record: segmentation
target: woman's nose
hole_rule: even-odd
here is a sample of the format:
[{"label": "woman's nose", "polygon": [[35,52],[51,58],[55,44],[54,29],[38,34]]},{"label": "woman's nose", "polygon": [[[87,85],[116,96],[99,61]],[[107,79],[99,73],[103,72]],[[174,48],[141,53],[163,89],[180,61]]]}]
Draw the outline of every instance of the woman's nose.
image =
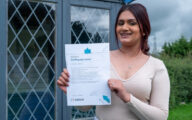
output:
[{"label": "woman's nose", "polygon": [[123,30],[129,30],[129,25],[127,24],[125,24],[122,26]]}]

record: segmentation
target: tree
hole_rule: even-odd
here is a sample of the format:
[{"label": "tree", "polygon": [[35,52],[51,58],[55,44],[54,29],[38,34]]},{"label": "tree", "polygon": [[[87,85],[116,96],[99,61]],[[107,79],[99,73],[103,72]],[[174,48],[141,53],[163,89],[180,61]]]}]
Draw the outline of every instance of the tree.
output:
[{"label": "tree", "polygon": [[162,50],[161,54],[170,56],[171,57],[183,57],[187,56],[192,53],[192,37],[190,41],[187,41],[187,40],[184,36],[180,36],[182,37],[178,40],[172,43],[165,43],[163,47],[163,52]]}]

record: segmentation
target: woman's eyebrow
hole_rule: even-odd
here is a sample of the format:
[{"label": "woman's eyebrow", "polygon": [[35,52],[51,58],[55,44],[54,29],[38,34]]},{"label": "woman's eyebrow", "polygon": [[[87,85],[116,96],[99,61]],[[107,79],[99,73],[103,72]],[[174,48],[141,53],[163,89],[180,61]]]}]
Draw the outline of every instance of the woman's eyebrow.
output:
[{"label": "woman's eyebrow", "polygon": [[125,21],[123,20],[130,21],[136,21],[136,19],[132,18],[130,19],[119,19],[119,21]]},{"label": "woman's eyebrow", "polygon": [[134,19],[128,19],[128,21],[136,21],[136,19],[132,18]]}]

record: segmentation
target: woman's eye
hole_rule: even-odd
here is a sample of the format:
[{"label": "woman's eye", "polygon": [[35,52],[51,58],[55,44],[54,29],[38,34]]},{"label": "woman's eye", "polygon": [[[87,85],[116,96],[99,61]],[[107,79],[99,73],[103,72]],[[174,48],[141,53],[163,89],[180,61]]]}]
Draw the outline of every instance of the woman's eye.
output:
[{"label": "woman's eye", "polygon": [[120,26],[124,25],[124,21],[119,21],[118,24]]},{"label": "woman's eye", "polygon": [[136,25],[138,23],[136,22],[129,22],[130,25]]}]

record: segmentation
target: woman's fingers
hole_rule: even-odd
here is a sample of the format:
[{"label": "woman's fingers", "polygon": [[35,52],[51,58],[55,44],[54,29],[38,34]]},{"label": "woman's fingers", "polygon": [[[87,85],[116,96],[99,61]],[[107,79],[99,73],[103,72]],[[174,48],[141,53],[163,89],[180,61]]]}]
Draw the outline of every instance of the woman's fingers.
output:
[{"label": "woman's fingers", "polygon": [[67,77],[69,77],[69,73],[67,69],[65,68],[63,69],[64,75],[65,73]]},{"label": "woman's fingers", "polygon": [[123,86],[121,81],[116,79],[109,79],[108,82],[109,87],[111,90],[112,91],[116,93],[116,94],[121,90]]},{"label": "woman's fingers", "polygon": [[63,72],[61,73],[61,77],[63,77],[63,80],[69,82],[69,78],[68,75]]},{"label": "woman's fingers", "polygon": [[67,89],[68,83],[64,84],[61,80],[57,80],[57,84],[61,90],[65,92],[66,93],[67,93]]},{"label": "woman's fingers", "polygon": [[124,102],[126,102],[130,101],[130,95],[126,90],[122,82],[122,81],[114,79],[109,79],[108,82],[109,87],[113,93],[114,91],[118,97],[119,96]]},{"label": "woman's fingers", "polygon": [[68,70],[64,68],[63,71],[57,81],[57,85],[58,85],[60,89],[66,93],[67,91],[67,87],[69,86],[68,81],[69,83],[69,72],[67,71]]},{"label": "woman's fingers", "polygon": [[57,79],[57,84],[60,86],[65,86],[66,87],[70,85],[66,82],[64,82],[59,79],[58,81]]},{"label": "woman's fingers", "polygon": [[67,88],[63,86],[59,86],[60,89],[66,93],[67,93]]},{"label": "woman's fingers", "polygon": [[65,80],[61,75],[58,80],[59,83],[64,86],[68,86],[68,82],[69,81]]},{"label": "woman's fingers", "polygon": [[109,79],[108,81],[108,85],[112,87],[116,86],[116,80],[112,79]]},{"label": "woman's fingers", "polygon": [[115,86],[115,85],[113,81],[114,80],[109,79],[111,80],[108,80],[108,85],[112,92],[113,90],[114,92]]}]

